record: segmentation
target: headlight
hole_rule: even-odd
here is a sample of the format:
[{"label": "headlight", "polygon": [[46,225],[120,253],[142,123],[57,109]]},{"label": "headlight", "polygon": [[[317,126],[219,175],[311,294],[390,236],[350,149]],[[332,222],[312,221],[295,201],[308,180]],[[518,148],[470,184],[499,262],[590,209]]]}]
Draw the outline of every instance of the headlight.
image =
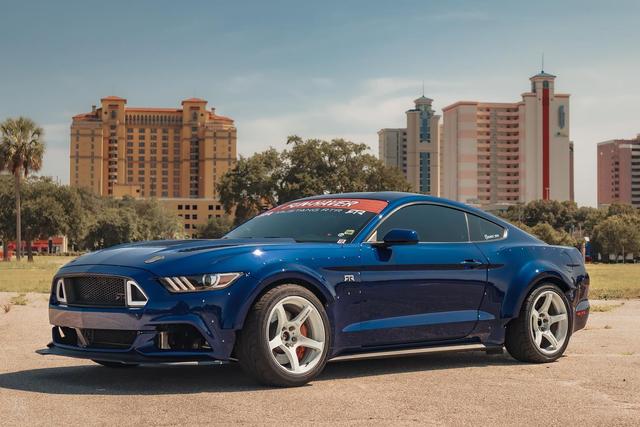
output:
[{"label": "headlight", "polygon": [[222,289],[229,286],[244,273],[233,272],[231,273],[215,273],[192,276],[181,276],[160,278],[160,281],[169,291],[174,293],[204,291]]}]

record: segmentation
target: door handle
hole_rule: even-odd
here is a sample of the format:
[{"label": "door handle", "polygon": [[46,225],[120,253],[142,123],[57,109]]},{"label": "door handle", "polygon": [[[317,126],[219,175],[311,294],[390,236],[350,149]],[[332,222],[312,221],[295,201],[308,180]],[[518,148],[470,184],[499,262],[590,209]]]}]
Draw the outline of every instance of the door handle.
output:
[{"label": "door handle", "polygon": [[472,269],[479,268],[485,265],[484,264],[484,263],[480,261],[472,259],[468,259],[461,262],[459,263],[462,265],[466,268]]}]

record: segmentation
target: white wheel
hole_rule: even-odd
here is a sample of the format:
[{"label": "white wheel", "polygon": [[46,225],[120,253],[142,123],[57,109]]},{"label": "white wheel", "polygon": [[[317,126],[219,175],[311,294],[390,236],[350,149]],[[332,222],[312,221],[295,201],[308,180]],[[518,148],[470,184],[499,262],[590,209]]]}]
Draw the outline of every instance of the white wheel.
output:
[{"label": "white wheel", "polygon": [[568,344],[571,335],[572,321],[570,310],[570,304],[562,290],[556,284],[546,283],[534,288],[523,303],[518,317],[508,323],[505,336],[505,345],[509,353],[518,360],[531,363],[545,363],[557,360],[564,352]]},{"label": "white wheel", "polygon": [[265,335],[273,359],[280,368],[291,374],[303,374],[313,369],[321,362],[325,345],[325,328],[319,312],[311,302],[300,296],[288,296],[278,302],[272,309],[269,315],[269,320],[266,326]]},{"label": "white wheel", "polygon": [[243,369],[263,384],[288,387],[304,385],[319,374],[325,366],[331,346],[331,328],[329,319],[322,303],[315,294],[308,289],[296,284],[283,284],[269,290],[257,300],[248,314],[242,329],[239,333],[236,345],[236,354]]},{"label": "white wheel", "polygon": [[566,305],[558,293],[549,290],[537,295],[530,313],[530,334],[536,346],[541,353],[551,356],[563,348],[566,339],[568,335],[569,320]]}]

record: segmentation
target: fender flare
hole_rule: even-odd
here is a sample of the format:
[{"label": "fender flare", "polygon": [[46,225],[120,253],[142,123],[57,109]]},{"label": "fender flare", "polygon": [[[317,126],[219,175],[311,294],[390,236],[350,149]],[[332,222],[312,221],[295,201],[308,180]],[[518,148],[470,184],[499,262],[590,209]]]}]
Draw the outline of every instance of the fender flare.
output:
[{"label": "fender flare", "polygon": [[501,318],[506,319],[510,319],[518,317],[522,306],[526,298],[535,286],[542,282],[547,281],[558,285],[565,291],[569,291],[575,289],[575,285],[569,274],[558,271],[557,267],[550,263],[546,262],[535,261],[525,264],[516,276],[504,297],[501,309]]},{"label": "fender flare", "polygon": [[[247,302],[237,313],[232,326],[232,329],[238,330],[242,328],[249,311],[256,301],[264,292],[278,284],[285,283],[289,281],[295,284],[302,284],[316,295],[322,298],[318,298],[327,305],[331,305],[335,299],[335,292],[322,276],[313,270],[305,266],[298,264],[288,264],[270,268],[247,296]],[[326,313],[331,317],[330,312]]]}]

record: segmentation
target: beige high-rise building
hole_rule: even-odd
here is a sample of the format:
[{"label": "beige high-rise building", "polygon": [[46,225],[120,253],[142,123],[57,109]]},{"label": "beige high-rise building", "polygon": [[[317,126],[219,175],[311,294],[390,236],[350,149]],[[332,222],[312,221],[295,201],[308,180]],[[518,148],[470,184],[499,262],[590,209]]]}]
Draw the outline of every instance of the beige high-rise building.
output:
[{"label": "beige high-rise building", "polygon": [[407,122],[407,128],[388,128],[382,129],[378,132],[379,140],[379,158],[388,166],[396,167],[401,170],[415,191],[426,194],[439,196],[440,180],[440,158],[439,139],[440,131],[439,120],[440,116],[435,114],[432,105],[433,100],[423,96],[414,101],[416,107],[406,112]]},{"label": "beige high-rise building", "polygon": [[77,187],[84,187],[97,194],[118,197],[128,196],[157,198],[183,219],[186,233],[195,237],[196,226],[206,223],[208,218],[220,216],[223,212],[217,199],[215,185],[220,176],[233,167],[236,161],[236,130],[233,119],[216,114],[213,108],[207,110],[207,101],[195,98],[182,100],[182,108],[143,108],[127,107],[126,99],[113,96],[102,98],[99,107],[93,107],[91,112],[80,114],[73,117],[71,128],[70,159],[70,185]]},{"label": "beige high-rise building", "polygon": [[522,101],[511,103],[461,101],[443,108],[442,173],[441,195],[447,198],[488,208],[540,199],[573,200],[572,156],[573,152],[569,137],[569,95],[555,92],[555,76],[542,72],[530,78],[532,91],[522,94]]}]

